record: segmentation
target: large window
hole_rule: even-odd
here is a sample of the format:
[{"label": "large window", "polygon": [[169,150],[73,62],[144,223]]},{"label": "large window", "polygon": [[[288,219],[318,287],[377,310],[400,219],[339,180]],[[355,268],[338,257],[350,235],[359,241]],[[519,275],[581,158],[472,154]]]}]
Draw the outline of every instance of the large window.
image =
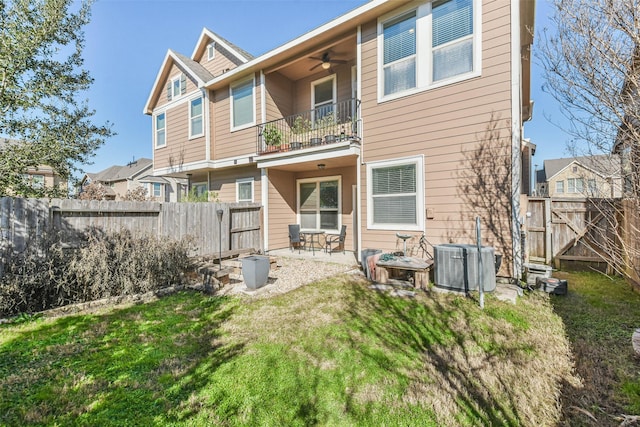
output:
[{"label": "large window", "polygon": [[155,144],[156,148],[163,147],[166,145],[166,113],[161,113],[155,116]]},{"label": "large window", "polygon": [[254,83],[253,79],[248,80],[232,86],[230,90],[231,94],[232,111],[231,124],[232,130],[242,129],[251,126],[255,124],[255,112],[254,89]]},{"label": "large window", "polygon": [[244,178],[236,180],[236,202],[254,202],[253,195],[253,188],[254,178]]},{"label": "large window", "polygon": [[378,28],[379,72],[379,100],[390,99],[475,76],[480,74],[480,0],[437,0],[403,12],[385,16],[380,19]]},{"label": "large window", "polygon": [[201,97],[191,101],[190,104],[189,115],[190,113],[190,137],[195,137],[203,135],[203,101]]},{"label": "large window", "polygon": [[423,161],[422,156],[385,162],[374,162],[367,165],[368,222],[370,228],[386,229],[419,230],[423,228],[424,217],[423,174]]},{"label": "large window", "polygon": [[561,181],[556,181],[556,193],[560,194],[564,193],[564,180],[559,180]]},{"label": "large window", "polygon": [[298,180],[298,206],[299,222],[303,230],[312,230],[337,231],[341,225],[340,220],[341,181],[339,177],[325,177],[321,178]]},{"label": "large window", "polygon": [[392,20],[384,24],[383,29],[384,44],[383,53],[384,87],[384,95],[392,94],[416,87],[416,12],[412,11],[411,13]]}]

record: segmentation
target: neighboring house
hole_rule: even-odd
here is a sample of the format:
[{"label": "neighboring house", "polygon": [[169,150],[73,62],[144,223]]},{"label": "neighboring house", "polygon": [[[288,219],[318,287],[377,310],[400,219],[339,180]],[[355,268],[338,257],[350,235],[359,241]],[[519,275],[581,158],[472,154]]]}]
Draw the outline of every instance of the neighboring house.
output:
[{"label": "neighboring house", "polygon": [[[512,254],[513,264],[506,267],[509,274],[520,275],[520,198],[531,190],[522,186],[523,122],[531,118],[530,61],[535,3],[530,0],[451,0],[427,2],[373,0],[285,44],[255,58],[207,28],[203,30],[190,57],[168,50],[143,111],[152,117],[154,176],[190,176],[190,185],[217,192],[222,202],[254,201],[264,205],[265,250],[288,247],[288,224],[299,223],[303,229],[336,233],[347,224],[346,248],[357,252],[365,248],[396,249],[396,232],[426,235],[432,244],[454,241],[471,244],[476,215],[485,218],[484,227],[495,226],[483,234],[486,243],[500,245],[498,252]],[[490,130],[497,136],[493,143],[503,154],[500,185],[482,189],[482,194],[468,194],[470,170],[493,175],[499,172],[481,168],[486,159],[476,155]],[[506,194],[498,205],[506,209],[495,215],[472,200],[496,198],[495,194]],[[261,38],[266,33],[247,27]]]},{"label": "neighboring house", "polygon": [[152,160],[147,158],[140,158],[129,163],[123,166],[115,165],[96,173],[86,173],[81,182],[81,192],[84,187],[92,183],[97,183],[103,185],[106,190],[105,198],[109,200],[122,200],[129,191],[141,186],[147,190],[147,195],[150,200],[165,202],[172,201],[180,201],[181,197],[186,193],[187,183],[187,179],[183,178],[163,177],[158,177],[151,175],[153,164]]},{"label": "neighboring house", "polygon": [[[48,187],[59,187],[66,195],[67,191],[67,181],[60,178],[50,166],[46,165],[41,165],[35,168],[33,167],[28,168],[26,172],[23,175],[23,179],[31,186],[35,188]],[[18,141],[4,138],[0,138],[0,148],[6,144],[18,143]]]},{"label": "neighboring house", "polygon": [[537,172],[537,195],[544,197],[570,197],[581,198],[588,197],[607,198],[612,197],[616,198],[621,197],[622,193],[621,161],[619,155],[598,155],[596,156],[588,156],[545,160],[543,169]]}]

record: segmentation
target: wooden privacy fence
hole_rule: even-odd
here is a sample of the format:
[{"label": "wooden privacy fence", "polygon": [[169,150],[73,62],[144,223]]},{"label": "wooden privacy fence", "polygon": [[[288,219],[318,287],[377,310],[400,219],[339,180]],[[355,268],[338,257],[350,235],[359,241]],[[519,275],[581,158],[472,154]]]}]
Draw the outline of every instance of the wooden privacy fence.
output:
[{"label": "wooden privacy fence", "polygon": [[607,210],[617,209],[611,200],[575,198],[529,198],[528,203],[527,238],[528,260],[533,263],[553,264],[558,268],[564,263],[594,263],[610,268],[607,264],[605,255],[602,248],[616,240],[617,231],[612,229],[613,225],[607,220],[609,213],[603,214]]},{"label": "wooden privacy fence", "polygon": [[[190,235],[195,239],[197,255],[218,254],[220,250],[263,249],[262,206],[257,203],[177,203],[106,201],[87,201],[60,199],[28,199],[4,197],[0,200],[0,250],[10,247],[15,251],[22,251],[29,245],[50,231],[59,232],[63,242],[72,245],[78,244],[83,234],[90,229],[97,229],[106,232],[116,232],[125,229],[135,234],[148,234],[177,240]],[[222,222],[218,218],[218,210],[222,210]]]}]

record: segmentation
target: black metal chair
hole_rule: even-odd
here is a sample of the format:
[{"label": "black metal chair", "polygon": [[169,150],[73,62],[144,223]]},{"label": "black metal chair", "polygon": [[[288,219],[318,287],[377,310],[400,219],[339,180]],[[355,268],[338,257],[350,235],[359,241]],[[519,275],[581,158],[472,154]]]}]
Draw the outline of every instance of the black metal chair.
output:
[{"label": "black metal chair", "polygon": [[290,250],[293,251],[294,247],[297,246],[299,250],[299,254],[301,248],[306,248],[306,241],[304,235],[300,231],[300,224],[288,224],[289,234]]},{"label": "black metal chair", "polygon": [[345,243],[347,225],[342,225],[341,229],[340,234],[326,234],[326,244],[325,249],[331,256],[332,250],[332,245],[336,244],[336,249],[342,246],[343,253],[345,253]]}]

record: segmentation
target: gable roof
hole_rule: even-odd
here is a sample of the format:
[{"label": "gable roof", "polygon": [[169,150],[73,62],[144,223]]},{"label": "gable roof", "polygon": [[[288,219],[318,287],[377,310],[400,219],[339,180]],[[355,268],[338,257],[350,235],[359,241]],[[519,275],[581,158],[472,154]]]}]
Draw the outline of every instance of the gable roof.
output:
[{"label": "gable roof", "polygon": [[200,51],[201,52],[209,42],[211,40],[219,44],[243,63],[245,63],[255,58],[254,56],[212,31],[205,27],[203,30],[191,56],[194,61]]},{"label": "gable roof", "polygon": [[564,158],[544,160],[544,172],[542,176],[538,176],[544,181],[548,181],[571,165],[576,164],[604,177],[619,176],[621,167],[620,158],[616,155],[595,155],[593,156],[583,156],[568,158]]},{"label": "gable roof", "polygon": [[121,181],[134,178],[137,175],[152,167],[153,161],[147,158],[141,158],[123,166],[115,165],[96,173],[86,173],[86,176],[95,182],[101,182],[105,183]]},{"label": "gable roof", "polygon": [[150,107],[154,99],[163,88],[160,86],[160,82],[166,80],[168,77],[171,66],[174,63],[181,67],[190,77],[194,79],[199,87],[203,87],[205,82],[213,78],[213,75],[203,66],[199,63],[189,58],[170,49],[169,49],[166,54],[155,81],[154,82],[151,92],[144,108],[143,113],[147,114],[151,114],[152,111]]}]

